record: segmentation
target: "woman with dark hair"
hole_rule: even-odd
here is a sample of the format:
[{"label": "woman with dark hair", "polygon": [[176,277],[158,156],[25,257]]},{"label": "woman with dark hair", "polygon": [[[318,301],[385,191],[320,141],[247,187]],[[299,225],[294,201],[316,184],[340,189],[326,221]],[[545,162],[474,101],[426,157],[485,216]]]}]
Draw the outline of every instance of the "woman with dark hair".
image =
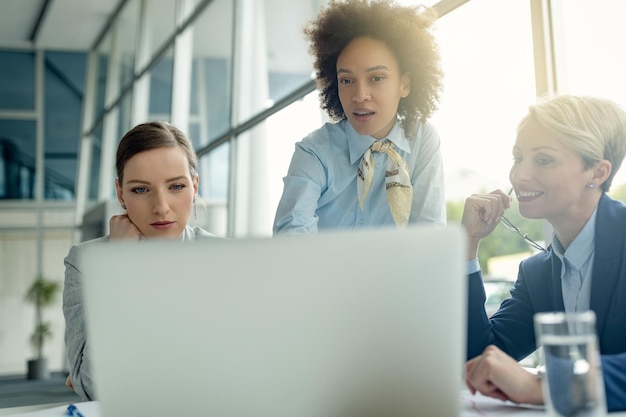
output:
[{"label": "woman with dark hair", "polygon": [[137,126],[127,132],[118,145],[116,161],[117,177],[115,182],[118,201],[126,213],[112,216],[109,222],[111,232],[107,236],[72,246],[64,262],[66,267],[63,300],[63,309],[66,325],[65,341],[69,360],[70,374],[66,383],[84,399],[91,400],[95,399],[95,386],[90,364],[83,309],[81,281],[80,254],[81,248],[94,242],[121,240],[162,239],[177,239],[188,241],[214,236],[198,227],[191,227],[187,224],[195,203],[198,188],[197,157],[188,138],[177,128],[168,123],[160,122],[149,122]]},{"label": "woman with dark hair", "polygon": [[332,2],[303,30],[310,41],[310,52],[314,56],[321,106],[336,123],[328,123],[310,134],[297,144],[284,184],[284,190],[274,221],[274,233],[315,233],[319,230],[337,228],[351,229],[422,222],[446,224],[443,171],[439,137],[433,126],[427,122],[438,102],[442,75],[439,65],[438,49],[430,28],[436,17],[433,10],[422,7],[402,6],[386,0],[346,0]]}]

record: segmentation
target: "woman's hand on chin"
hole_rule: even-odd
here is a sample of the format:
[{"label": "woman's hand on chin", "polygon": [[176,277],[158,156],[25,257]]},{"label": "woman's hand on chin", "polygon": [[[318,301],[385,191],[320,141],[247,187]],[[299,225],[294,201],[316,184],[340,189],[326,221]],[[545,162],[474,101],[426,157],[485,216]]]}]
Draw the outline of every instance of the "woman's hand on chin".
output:
[{"label": "woman's hand on chin", "polygon": [[132,222],[129,217],[125,214],[111,216],[110,223],[110,240],[140,240],[143,236],[139,229]]}]

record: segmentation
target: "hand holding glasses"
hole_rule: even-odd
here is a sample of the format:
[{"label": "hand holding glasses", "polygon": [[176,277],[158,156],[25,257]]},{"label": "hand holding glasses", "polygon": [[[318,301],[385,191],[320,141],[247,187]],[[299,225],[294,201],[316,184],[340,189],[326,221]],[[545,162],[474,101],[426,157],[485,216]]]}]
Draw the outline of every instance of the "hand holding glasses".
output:
[{"label": "hand holding glasses", "polygon": [[[547,249],[542,246],[530,238],[526,233],[522,233],[520,229],[512,223],[504,216],[501,217],[500,223],[506,227],[506,228],[522,237],[530,246],[539,251],[543,252],[547,252]],[[508,194],[510,195],[513,189],[511,188]]]}]

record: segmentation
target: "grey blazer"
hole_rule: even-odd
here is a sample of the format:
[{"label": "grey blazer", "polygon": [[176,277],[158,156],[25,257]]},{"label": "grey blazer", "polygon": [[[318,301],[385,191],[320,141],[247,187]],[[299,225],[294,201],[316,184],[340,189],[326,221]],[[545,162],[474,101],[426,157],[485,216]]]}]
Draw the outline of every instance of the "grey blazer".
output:
[{"label": "grey blazer", "polygon": [[[65,268],[65,278],[63,296],[63,311],[66,325],[65,336],[65,341],[68,358],[70,373],[74,389],[84,400],[95,400],[96,392],[94,378],[89,359],[88,343],[83,308],[82,283],[82,275],[80,265],[80,252],[82,247],[98,242],[108,241],[110,237],[106,236],[72,246],[67,256],[64,260]],[[198,227],[187,226],[182,235],[182,241],[191,241],[200,238],[215,236]]]}]

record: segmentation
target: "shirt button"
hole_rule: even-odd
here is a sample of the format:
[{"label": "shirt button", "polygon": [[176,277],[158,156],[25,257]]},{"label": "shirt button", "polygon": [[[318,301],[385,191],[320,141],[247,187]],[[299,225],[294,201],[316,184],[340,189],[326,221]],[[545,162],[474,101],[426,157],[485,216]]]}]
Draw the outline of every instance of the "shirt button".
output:
[{"label": "shirt button", "polygon": [[364,219],[360,219],[359,222],[359,224],[364,224]]}]

